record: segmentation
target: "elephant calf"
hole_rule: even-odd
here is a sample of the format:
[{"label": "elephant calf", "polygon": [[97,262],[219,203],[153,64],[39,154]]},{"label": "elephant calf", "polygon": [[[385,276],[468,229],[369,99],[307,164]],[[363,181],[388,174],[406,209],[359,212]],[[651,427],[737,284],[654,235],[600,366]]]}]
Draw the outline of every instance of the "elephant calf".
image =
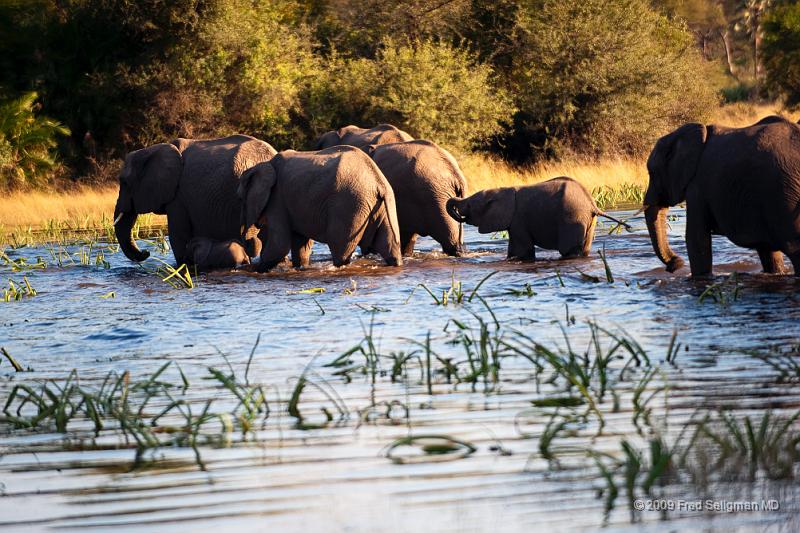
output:
[{"label": "elephant calf", "polygon": [[430,141],[417,140],[369,147],[369,153],[391,185],[395,195],[403,255],[412,256],[417,235],[430,236],[439,243],[446,254],[453,256],[461,255],[463,248],[460,224],[447,215],[446,201],[452,197],[463,197],[466,190],[466,181],[457,163],[450,153]]},{"label": "elephant calf", "polygon": [[339,145],[347,145],[365,149],[371,145],[376,145],[400,142],[404,142],[413,140],[412,136],[396,127],[390,124],[380,124],[380,125],[367,129],[351,125],[335,130],[330,131],[320,136],[315,145],[315,150],[319,150]]},{"label": "elephant calf", "polygon": [[447,211],[456,221],[478,226],[479,232],[483,234],[507,230],[509,234],[508,259],[535,260],[535,246],[558,250],[563,258],[588,255],[592,243],[597,215],[603,216],[628,227],[622,222],[606,214],[599,209],[586,189],[579,182],[567,177],[559,177],[535,185],[484,190],[463,199],[451,198],[446,205]]},{"label": "elephant calf", "polygon": [[394,195],[391,187],[377,166],[362,150],[349,146],[337,146],[316,152],[298,152],[291,150],[281,152],[269,161],[255,165],[241,176],[238,192],[243,201],[244,230],[248,234],[251,227],[260,228],[260,237],[263,244],[258,270],[266,271],[280,263],[291,249],[293,266],[308,266],[313,240],[328,243],[333,263],[337,267],[348,263],[357,245],[378,252],[388,265],[402,265],[399,231]]},{"label": "elephant calf", "polygon": [[194,237],[187,245],[187,254],[193,260],[193,264],[202,270],[206,270],[226,268],[234,268],[243,265],[250,264],[250,259],[243,245],[238,240],[218,241],[202,237]]}]

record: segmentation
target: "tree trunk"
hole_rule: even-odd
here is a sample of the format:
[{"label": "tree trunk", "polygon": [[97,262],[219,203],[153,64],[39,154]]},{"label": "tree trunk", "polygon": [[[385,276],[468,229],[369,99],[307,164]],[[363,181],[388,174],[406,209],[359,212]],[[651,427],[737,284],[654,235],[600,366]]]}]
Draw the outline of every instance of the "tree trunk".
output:
[{"label": "tree trunk", "polygon": [[760,52],[762,37],[760,27],[760,11],[754,28],[754,71],[756,86],[758,86],[759,80],[763,71],[760,54]]},{"label": "tree trunk", "polygon": [[733,61],[733,55],[729,32],[729,28],[725,28],[719,32],[724,45],[727,65],[729,74],[733,77],[738,81],[738,77],[736,73],[735,68]]}]

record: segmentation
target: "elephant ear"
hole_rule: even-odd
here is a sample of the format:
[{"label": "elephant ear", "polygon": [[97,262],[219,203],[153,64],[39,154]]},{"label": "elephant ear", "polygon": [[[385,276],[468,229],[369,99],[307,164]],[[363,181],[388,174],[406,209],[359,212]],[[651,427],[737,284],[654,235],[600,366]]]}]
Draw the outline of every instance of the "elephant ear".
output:
[{"label": "elephant ear", "polygon": [[150,212],[164,214],[166,210],[166,205],[175,198],[182,170],[182,158],[180,152],[173,144],[161,143],[129,153],[126,158],[120,177],[121,185],[128,187],[132,194],[135,212],[141,214]]},{"label": "elephant ear", "polygon": [[265,142],[254,138],[243,143],[236,148],[233,160],[233,168],[234,174],[240,176],[248,169],[259,163],[270,160],[277,152],[272,146]]},{"label": "elephant ear", "polygon": [[277,178],[276,172],[271,162],[267,161],[258,164],[244,172],[241,176],[237,193],[243,202],[242,211],[242,223],[245,231],[257,224],[258,220],[266,207]]},{"label": "elephant ear", "polygon": [[373,157],[375,151],[378,147],[380,145],[376,144],[370,144],[370,145],[363,147],[362,150],[367,153],[370,157]]},{"label": "elephant ear", "polygon": [[647,166],[650,177],[650,182],[644,200],[645,206],[656,205],[664,207],[677,205],[685,199],[686,190],[690,182],[695,176],[707,137],[707,129],[705,125],[697,123],[688,123],[658,140],[648,159]]},{"label": "elephant ear", "polygon": [[485,205],[483,207],[478,227],[479,233],[483,234],[506,230],[510,227],[515,209],[515,197],[516,193],[515,189],[509,187],[507,188],[502,188],[486,193]]}]

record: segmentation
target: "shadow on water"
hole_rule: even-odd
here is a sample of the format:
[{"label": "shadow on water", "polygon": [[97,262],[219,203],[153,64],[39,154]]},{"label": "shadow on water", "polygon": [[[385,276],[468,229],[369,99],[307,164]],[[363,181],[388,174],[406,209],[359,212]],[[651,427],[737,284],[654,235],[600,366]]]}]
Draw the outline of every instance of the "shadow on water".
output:
[{"label": "shadow on water", "polygon": [[[693,530],[797,529],[797,424],[790,419],[800,408],[800,283],[792,277],[762,275],[756,254],[714,237],[715,277],[689,280],[687,270],[667,274],[654,256],[642,218],[634,218],[634,232],[608,235],[609,225],[599,224],[591,257],[564,261],[555,252],[537,250],[537,262],[505,262],[506,239],[465,230],[469,253],[460,259],[444,256],[431,239],[419,239],[417,253],[401,268],[385,268],[375,257],[357,258],[346,268],[334,269],[325,245],[315,245],[312,267],[299,272],[283,265],[271,273],[217,272],[196,276],[194,290],[178,290],[108,249],[102,262],[16,271],[6,264],[1,273],[16,282],[26,277],[38,294],[0,305],[0,345],[28,371],[20,373],[1,360],[0,400],[5,403],[17,384],[30,384],[32,392],[73,390],[76,409],[83,414],[89,396],[109,420],[126,420],[147,399],[142,429],[107,423],[98,431],[88,417],[75,417],[62,434],[46,424],[35,430],[18,428],[7,416],[0,423],[0,525],[28,530],[63,528],[194,530],[243,528],[397,530],[530,530],[534,529]],[[12,260],[53,262],[45,246],[5,250]],[[670,243],[685,258],[684,214],[673,209]],[[779,509],[741,510],[724,502],[779,501]],[[138,437],[158,441],[132,470]],[[186,428],[193,427],[204,470],[199,467]],[[202,407],[209,399],[214,419],[202,419]],[[156,380],[147,381],[167,362],[173,362]],[[266,404],[258,403],[254,386],[263,390]],[[81,245],[63,247],[73,255]],[[151,245],[154,256],[170,260]]]}]

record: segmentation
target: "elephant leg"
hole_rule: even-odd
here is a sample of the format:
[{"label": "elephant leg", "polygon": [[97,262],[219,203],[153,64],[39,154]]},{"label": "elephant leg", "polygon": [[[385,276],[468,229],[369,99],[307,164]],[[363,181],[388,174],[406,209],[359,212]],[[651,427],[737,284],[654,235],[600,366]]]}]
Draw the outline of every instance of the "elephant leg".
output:
[{"label": "elephant leg", "polygon": [[267,233],[266,239],[262,238],[262,242],[266,243],[262,249],[260,261],[257,268],[261,272],[265,272],[273,268],[284,261],[291,248],[291,232],[286,229],[278,229],[277,225],[272,225]]},{"label": "elephant leg", "polygon": [[591,252],[591,247],[595,235],[595,231],[597,220],[597,216],[593,216],[590,224],[586,231],[582,253],[583,257],[588,257]]},{"label": "elephant leg", "polygon": [[527,232],[515,232],[509,229],[509,238],[507,258],[508,260],[514,259],[535,261],[535,247],[532,239]]},{"label": "elephant leg", "polygon": [[[455,223],[450,226],[446,225],[443,227],[435,227],[431,232],[431,237],[441,245],[444,253],[450,256],[457,257],[461,256],[464,250],[461,241],[461,229],[460,224]],[[442,216],[446,217],[448,216],[445,212]]]},{"label": "elephant leg", "polygon": [[[381,222],[375,233],[372,247],[374,251],[381,255],[387,265],[392,266],[401,266],[403,263],[402,257],[403,253],[398,245],[397,238],[391,230],[391,226],[385,222]],[[413,245],[411,248],[413,254]]]},{"label": "elephant leg", "polygon": [[586,245],[587,235],[587,229],[583,224],[577,223],[570,223],[568,224],[561,224],[558,229],[558,250],[562,258],[571,258],[588,255],[586,252],[590,249],[592,237],[589,241],[588,250]]},{"label": "elephant leg", "polygon": [[292,237],[291,252],[292,264],[294,268],[308,267],[310,262],[310,257],[313,245],[313,241],[304,236],[293,232]]},{"label": "elephant leg", "polygon": [[372,214],[364,218],[351,216],[353,212],[341,208],[329,210],[327,224],[324,231],[328,236],[327,243],[330,251],[333,264],[336,268],[349,264],[356,247],[360,247],[364,255],[376,252],[370,227],[370,218]]},{"label": "elephant leg", "polygon": [[414,233],[401,233],[401,239],[402,255],[405,257],[413,255],[416,242],[418,235]]},{"label": "elephant leg", "polygon": [[787,271],[784,266],[784,257],[782,252],[778,251],[773,251],[766,248],[758,248],[757,250],[764,272],[771,274],[785,274]]},{"label": "elephant leg", "polygon": [[168,235],[170,243],[177,266],[184,264],[193,264],[193,259],[187,252],[187,245],[193,236],[192,227],[189,215],[186,209],[180,202],[176,201],[171,203],[167,208],[168,226]]},{"label": "elephant leg", "polygon": [[692,203],[687,200],[686,245],[690,263],[691,273],[693,277],[709,275],[712,273],[712,246],[711,229],[705,218],[704,208],[698,208],[692,209]]},{"label": "elephant leg", "polygon": [[329,243],[329,246],[332,258],[333,265],[337,268],[346,265],[350,263],[353,252],[354,253],[356,246],[356,242],[342,242],[334,241]]}]

